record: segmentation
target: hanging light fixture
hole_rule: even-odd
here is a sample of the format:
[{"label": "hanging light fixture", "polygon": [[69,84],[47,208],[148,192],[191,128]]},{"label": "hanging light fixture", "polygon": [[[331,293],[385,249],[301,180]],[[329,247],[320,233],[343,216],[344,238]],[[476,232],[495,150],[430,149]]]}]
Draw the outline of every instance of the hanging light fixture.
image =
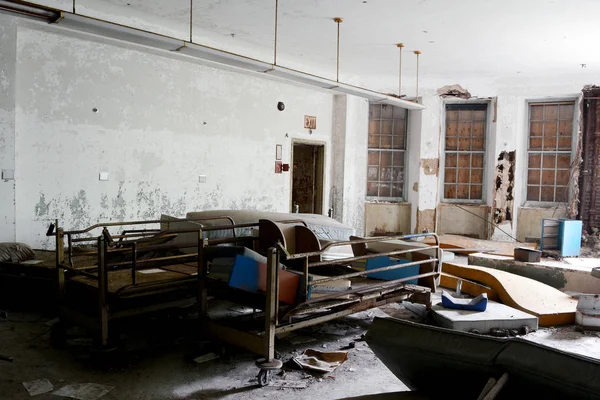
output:
[{"label": "hanging light fixture", "polygon": [[[50,23],[54,23],[60,27],[88,33],[162,50],[175,51],[202,61],[207,61],[208,65],[218,64],[252,72],[267,73],[285,80],[335,92],[366,98],[370,101],[393,105],[412,110],[419,110],[424,109],[423,105],[410,101],[404,100],[372,90],[344,83],[339,81],[340,58],[340,23],[344,20],[340,18],[333,19],[337,26],[337,53],[336,80],[326,78],[274,64],[267,62],[199,44],[193,42],[193,29],[192,0],[190,0],[190,42],[180,39],[113,22],[38,5],[16,1],[0,0],[0,12],[15,16],[30,18]],[[278,1],[276,1],[276,17],[278,12]],[[276,44],[274,57],[276,56],[277,44]]]},{"label": "hanging light fixture", "polygon": [[279,0],[275,0],[275,12],[274,33],[274,58],[273,65],[277,65],[277,51],[278,31],[278,12]]},{"label": "hanging light fixture", "polygon": [[419,100],[419,59],[421,52],[422,51],[416,50],[415,49],[414,53],[416,56],[416,96],[415,101],[418,102]]},{"label": "hanging light fixture", "polygon": [[399,43],[395,46],[397,46],[399,50],[399,62],[398,91],[398,97],[401,98],[402,96],[402,51],[404,47],[404,43]]},{"label": "hanging light fixture", "polygon": [[15,15],[31,19],[39,20],[50,23],[58,21],[61,17],[61,13],[60,11],[42,8],[24,3],[2,0],[0,0],[0,13]]},{"label": "hanging light fixture", "polygon": [[192,42],[193,42],[193,0],[190,0],[190,8],[189,27],[189,41]]},{"label": "hanging light fixture", "polygon": [[336,65],[336,82],[339,82],[340,57],[340,25],[343,21],[343,19],[339,17],[335,17],[337,18],[334,18],[334,22],[336,22],[337,26],[337,46]]}]

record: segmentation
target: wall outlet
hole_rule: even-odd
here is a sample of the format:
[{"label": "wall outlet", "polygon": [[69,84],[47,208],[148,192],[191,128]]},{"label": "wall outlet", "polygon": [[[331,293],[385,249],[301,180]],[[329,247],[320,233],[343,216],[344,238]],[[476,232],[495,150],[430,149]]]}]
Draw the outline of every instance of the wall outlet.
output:
[{"label": "wall outlet", "polygon": [[14,170],[12,169],[3,169],[2,172],[2,179],[5,180],[14,180]]},{"label": "wall outlet", "polygon": [[99,180],[102,181],[108,181],[109,179],[109,173],[107,172],[100,172],[99,176]]},{"label": "wall outlet", "polygon": [[207,181],[207,176],[205,175],[199,175],[199,182],[202,183],[206,183]]}]

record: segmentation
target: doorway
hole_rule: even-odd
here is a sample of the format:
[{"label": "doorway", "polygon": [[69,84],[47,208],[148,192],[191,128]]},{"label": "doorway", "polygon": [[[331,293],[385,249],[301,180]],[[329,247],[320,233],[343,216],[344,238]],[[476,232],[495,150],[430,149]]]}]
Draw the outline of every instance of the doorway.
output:
[{"label": "doorway", "polygon": [[291,212],[323,214],[323,183],[324,159],[325,149],[323,144],[313,144],[297,142],[293,143],[292,154],[292,191]]}]

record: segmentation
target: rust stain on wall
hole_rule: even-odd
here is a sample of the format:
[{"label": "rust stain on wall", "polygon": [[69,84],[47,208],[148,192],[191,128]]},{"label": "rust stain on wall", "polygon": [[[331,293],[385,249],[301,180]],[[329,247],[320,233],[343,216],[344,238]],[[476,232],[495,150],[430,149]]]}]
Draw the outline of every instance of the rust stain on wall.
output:
[{"label": "rust stain on wall", "polygon": [[585,163],[584,158],[584,107],[586,103],[585,98],[587,96],[595,97],[600,95],[600,87],[591,85],[588,85],[583,88],[584,98],[580,100],[578,105],[579,109],[579,117],[577,123],[577,143],[574,160],[571,166],[570,176],[571,180],[570,184],[572,193],[567,212],[568,212],[568,217],[573,219],[577,218],[580,213],[582,197],[580,194],[580,181],[583,182],[581,175],[581,171],[587,169],[583,167]]},{"label": "rust stain on wall", "polygon": [[435,232],[436,209],[421,210],[417,209],[417,214],[416,233],[421,233],[425,231],[431,232]]},{"label": "rust stain on wall", "polygon": [[515,169],[515,151],[502,151],[499,156],[495,171],[495,182],[493,208],[494,212],[493,217],[494,224],[500,224],[506,221],[513,221],[514,193]]},{"label": "rust stain on wall", "polygon": [[426,175],[433,175],[437,176],[439,171],[439,158],[432,158],[430,159],[421,159],[420,161],[420,165]]}]

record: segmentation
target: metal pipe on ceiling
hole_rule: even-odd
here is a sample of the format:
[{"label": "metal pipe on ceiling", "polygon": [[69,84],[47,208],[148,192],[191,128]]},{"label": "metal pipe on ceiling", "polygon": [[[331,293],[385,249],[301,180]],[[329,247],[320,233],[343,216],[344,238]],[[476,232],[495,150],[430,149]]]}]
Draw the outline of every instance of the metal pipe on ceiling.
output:
[{"label": "metal pipe on ceiling", "polygon": [[274,34],[274,59],[273,64],[277,66],[277,52],[278,32],[278,16],[279,0],[275,0],[275,13]]},{"label": "metal pipe on ceiling", "polygon": [[403,100],[372,90],[344,83],[339,82],[339,25],[341,18],[333,19],[338,25],[337,68],[337,81],[301,71],[276,65],[253,58],[169,36],[113,22],[16,0],[0,0],[0,12],[37,19],[50,23],[55,23],[60,27],[102,36],[138,45],[148,46],[152,48],[178,52],[200,60],[236,68],[248,71],[266,73],[289,81],[332,91],[336,93],[347,94],[365,98],[371,101],[392,105],[411,110],[420,110],[425,108],[421,105],[411,101]]}]

